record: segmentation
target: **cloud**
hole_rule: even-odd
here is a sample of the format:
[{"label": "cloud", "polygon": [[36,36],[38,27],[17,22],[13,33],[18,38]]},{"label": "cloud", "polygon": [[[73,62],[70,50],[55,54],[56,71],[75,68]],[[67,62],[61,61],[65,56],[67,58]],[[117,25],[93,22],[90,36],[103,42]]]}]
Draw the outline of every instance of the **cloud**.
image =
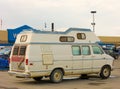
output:
[{"label": "cloud", "polygon": [[100,35],[102,34],[111,35],[111,34],[116,35],[116,30],[119,29],[120,25],[120,20],[119,15],[120,17],[120,12],[118,11],[120,8],[119,4],[120,2],[119,0],[1,0],[0,3],[0,20],[2,17],[3,21],[4,28],[15,28],[18,26],[22,25],[27,24],[34,27],[35,28],[39,28],[44,27],[44,22],[46,22],[49,28],[51,22],[55,22],[55,24],[56,28],[73,27],[92,28],[91,24],[90,24],[92,21],[92,16],[90,12],[91,10],[95,10],[98,12],[95,14],[96,30],[97,34]]}]

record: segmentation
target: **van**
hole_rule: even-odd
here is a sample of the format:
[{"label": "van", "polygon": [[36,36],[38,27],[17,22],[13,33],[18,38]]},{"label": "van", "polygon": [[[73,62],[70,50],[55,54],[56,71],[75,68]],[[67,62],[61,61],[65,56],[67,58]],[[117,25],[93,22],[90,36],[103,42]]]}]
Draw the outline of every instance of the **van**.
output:
[{"label": "van", "polygon": [[25,31],[19,34],[13,47],[12,50],[10,57],[9,71],[8,71],[10,75],[13,75],[17,77],[29,78],[33,78],[34,80],[39,81],[44,77],[49,77],[52,82],[57,83],[61,82],[63,78],[63,76],[72,75],[77,75],[86,76],[89,74],[97,74],[103,79],[107,79],[110,75],[113,68],[112,66],[113,62],[113,58],[105,53],[101,47],[96,43],[100,41],[98,38],[90,29],[70,28],[63,32],[53,32],[36,30],[32,31]]}]

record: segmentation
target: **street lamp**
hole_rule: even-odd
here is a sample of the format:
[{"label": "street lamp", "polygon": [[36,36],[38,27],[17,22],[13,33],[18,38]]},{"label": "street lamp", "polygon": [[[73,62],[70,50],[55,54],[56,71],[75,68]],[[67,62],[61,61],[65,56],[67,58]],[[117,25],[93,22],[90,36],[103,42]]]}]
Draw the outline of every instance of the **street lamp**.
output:
[{"label": "street lamp", "polygon": [[93,22],[91,24],[93,27],[93,32],[95,32],[95,20],[94,13],[95,15],[96,11],[91,11],[91,12],[93,15]]}]

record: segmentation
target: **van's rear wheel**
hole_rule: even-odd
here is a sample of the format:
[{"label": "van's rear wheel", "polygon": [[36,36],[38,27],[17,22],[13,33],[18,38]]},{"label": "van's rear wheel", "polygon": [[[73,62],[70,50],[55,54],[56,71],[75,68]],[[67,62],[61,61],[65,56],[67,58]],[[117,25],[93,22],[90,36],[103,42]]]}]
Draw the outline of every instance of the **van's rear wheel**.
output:
[{"label": "van's rear wheel", "polygon": [[33,79],[36,81],[41,81],[43,77],[34,77]]},{"label": "van's rear wheel", "polygon": [[50,80],[55,83],[58,83],[62,81],[63,77],[63,73],[61,69],[57,69],[53,71],[50,76]]},{"label": "van's rear wheel", "polygon": [[103,79],[105,79],[109,78],[109,77],[111,73],[111,68],[108,66],[104,66],[101,71],[100,73],[100,77]]}]

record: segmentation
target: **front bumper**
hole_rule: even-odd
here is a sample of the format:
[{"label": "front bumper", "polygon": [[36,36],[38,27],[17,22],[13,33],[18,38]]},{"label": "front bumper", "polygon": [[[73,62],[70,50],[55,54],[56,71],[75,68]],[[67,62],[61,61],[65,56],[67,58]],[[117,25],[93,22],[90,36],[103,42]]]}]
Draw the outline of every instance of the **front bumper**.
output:
[{"label": "front bumper", "polygon": [[31,77],[30,73],[23,72],[25,73],[21,72],[9,71],[8,70],[8,74],[12,76],[15,76],[19,78],[30,78]]}]

